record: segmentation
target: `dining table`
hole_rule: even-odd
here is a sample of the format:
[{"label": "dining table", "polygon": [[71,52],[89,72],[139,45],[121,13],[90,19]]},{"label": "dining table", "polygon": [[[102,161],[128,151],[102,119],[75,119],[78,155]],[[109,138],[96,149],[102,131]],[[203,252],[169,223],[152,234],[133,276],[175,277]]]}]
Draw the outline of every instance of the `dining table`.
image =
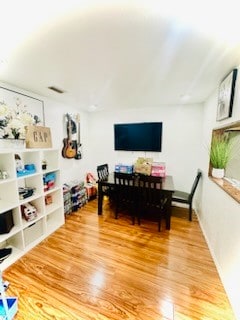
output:
[{"label": "dining table", "polygon": [[[164,194],[166,198],[165,210],[166,222],[166,229],[170,231],[171,223],[172,199],[172,196],[175,190],[174,187],[173,177],[169,175],[164,176],[166,177],[161,177],[161,189]],[[111,172],[105,179],[97,181],[98,185],[98,215],[102,215],[103,207],[103,188],[105,187],[114,188],[114,183],[115,185],[114,178],[114,172]],[[138,176],[139,175],[136,175],[136,180]]]}]

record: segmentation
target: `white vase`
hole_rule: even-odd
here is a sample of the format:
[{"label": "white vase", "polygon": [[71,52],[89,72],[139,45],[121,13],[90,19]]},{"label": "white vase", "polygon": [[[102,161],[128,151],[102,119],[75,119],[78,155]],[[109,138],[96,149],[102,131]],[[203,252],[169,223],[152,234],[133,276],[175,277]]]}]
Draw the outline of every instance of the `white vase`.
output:
[{"label": "white vase", "polygon": [[221,179],[224,177],[225,170],[224,169],[214,168],[212,170],[212,177],[216,178]]}]

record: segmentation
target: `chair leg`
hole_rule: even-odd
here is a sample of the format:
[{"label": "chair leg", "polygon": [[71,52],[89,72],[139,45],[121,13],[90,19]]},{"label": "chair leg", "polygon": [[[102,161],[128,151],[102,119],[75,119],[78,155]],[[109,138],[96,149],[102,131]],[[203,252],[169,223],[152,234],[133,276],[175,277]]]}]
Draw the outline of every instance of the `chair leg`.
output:
[{"label": "chair leg", "polygon": [[161,230],[161,216],[158,222],[158,232],[162,231]]},{"label": "chair leg", "polygon": [[132,218],[132,225],[135,225],[135,215],[133,213]]},{"label": "chair leg", "polygon": [[141,223],[141,213],[138,212],[137,215],[137,217],[138,225],[142,224]]},{"label": "chair leg", "polygon": [[118,205],[116,203],[115,212],[115,219],[118,219]]},{"label": "chair leg", "polygon": [[189,221],[192,221],[192,205],[190,202],[189,209]]}]

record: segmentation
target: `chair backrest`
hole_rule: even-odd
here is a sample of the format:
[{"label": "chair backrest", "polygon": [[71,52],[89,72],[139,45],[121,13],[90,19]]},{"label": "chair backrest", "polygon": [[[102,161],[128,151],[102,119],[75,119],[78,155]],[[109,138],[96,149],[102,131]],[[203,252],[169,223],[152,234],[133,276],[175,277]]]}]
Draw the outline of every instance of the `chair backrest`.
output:
[{"label": "chair backrest", "polygon": [[161,191],[162,187],[162,179],[161,177],[151,176],[146,176],[142,175],[140,176],[139,177],[139,186],[138,190],[139,190],[138,194],[140,202],[143,206],[152,207],[161,207],[163,203],[165,196],[164,192]]},{"label": "chair backrest", "polygon": [[109,174],[108,164],[105,164],[97,166],[97,170],[98,178],[99,180],[103,180],[107,179],[107,178]]},{"label": "chair backrest", "polygon": [[116,192],[116,196],[117,196],[119,200],[122,199],[125,201],[130,201],[132,202],[136,200],[136,189],[137,185],[136,184],[136,180],[134,174],[130,174],[124,173],[115,172],[114,175],[114,188]]},{"label": "chair backrest", "polygon": [[197,174],[194,180],[189,196],[189,201],[191,201],[192,200],[198,184],[200,179],[202,175],[202,173],[199,169],[197,172]]}]

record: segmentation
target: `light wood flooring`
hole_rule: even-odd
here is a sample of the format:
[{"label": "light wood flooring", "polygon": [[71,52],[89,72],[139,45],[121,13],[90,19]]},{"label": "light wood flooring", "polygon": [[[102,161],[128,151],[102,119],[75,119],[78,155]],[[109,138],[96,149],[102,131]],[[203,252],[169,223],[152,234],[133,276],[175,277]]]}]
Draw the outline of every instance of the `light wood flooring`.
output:
[{"label": "light wood flooring", "polygon": [[6,293],[10,296],[17,296],[19,310],[15,320],[46,320],[54,319],[71,320],[92,319],[105,320],[109,319],[120,320],[195,320],[231,320],[235,319],[196,218],[190,223],[187,218],[186,209],[174,209],[171,230],[167,231],[163,222],[161,232],[157,232],[157,223],[143,220],[141,226],[132,225],[129,217],[121,213],[118,220],[114,220],[114,215],[108,201],[104,199],[104,211],[103,216],[97,216],[97,201],[93,200],[77,212],[68,216],[64,226],[28,253],[3,273],[3,278],[11,283]]}]

